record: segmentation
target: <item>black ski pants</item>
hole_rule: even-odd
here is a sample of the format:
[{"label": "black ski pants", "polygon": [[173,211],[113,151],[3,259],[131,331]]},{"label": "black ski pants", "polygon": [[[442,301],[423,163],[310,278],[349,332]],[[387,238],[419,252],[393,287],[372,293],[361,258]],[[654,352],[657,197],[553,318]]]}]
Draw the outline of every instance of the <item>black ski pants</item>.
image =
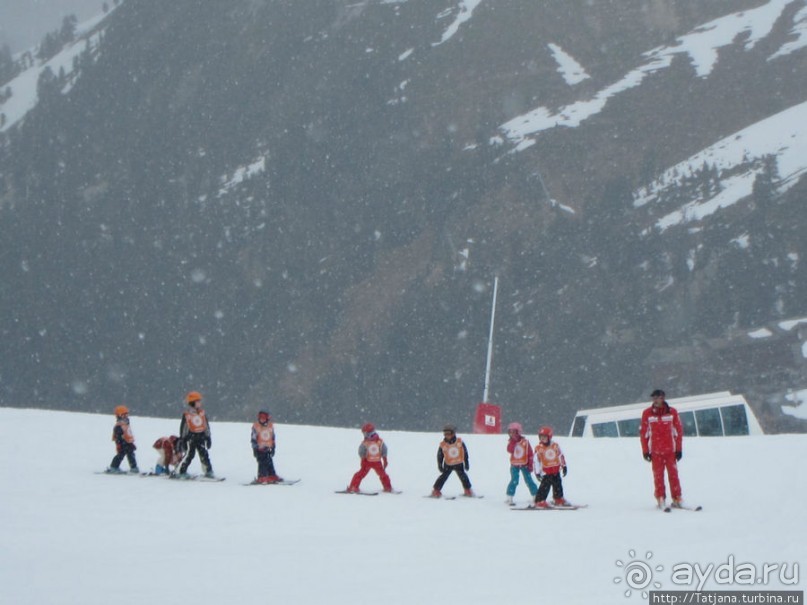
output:
[{"label": "black ski pants", "polygon": [[134,452],[136,448],[134,444],[126,443],[122,443],[118,449],[118,453],[114,457],[110,465],[111,468],[118,469],[123,460],[126,456],[130,469],[134,470],[138,468]]},{"label": "black ski pants", "polygon": [[197,451],[198,451],[204,473],[212,473],[213,471],[207,448],[207,437],[202,433],[191,434],[187,442],[187,450],[179,470],[180,474],[185,474]]},{"label": "black ski pants", "polygon": [[467,475],[463,463],[460,464],[444,466],[440,475],[434,483],[434,489],[440,491],[452,472],[455,472],[461,482],[464,489],[471,489],[471,483],[469,478]]},{"label": "black ski pants", "polygon": [[258,477],[267,477],[276,475],[271,450],[267,449],[263,450],[254,449],[253,452],[258,464]]},{"label": "black ski pants", "polygon": [[553,494],[553,499],[557,500],[563,497],[563,492],[562,481],[560,473],[555,473],[553,474],[544,474],[535,497],[535,502],[541,502],[547,499],[551,487]]}]

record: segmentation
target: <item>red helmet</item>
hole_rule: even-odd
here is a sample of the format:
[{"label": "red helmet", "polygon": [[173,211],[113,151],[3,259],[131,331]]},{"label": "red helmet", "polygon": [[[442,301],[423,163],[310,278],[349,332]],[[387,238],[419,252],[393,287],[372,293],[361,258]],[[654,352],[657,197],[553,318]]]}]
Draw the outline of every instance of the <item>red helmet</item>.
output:
[{"label": "red helmet", "polygon": [[128,408],[124,405],[119,405],[114,408],[114,412],[117,417],[120,417],[129,413],[129,412]]},{"label": "red helmet", "polygon": [[271,418],[271,416],[268,411],[262,410],[260,410],[257,415],[258,421],[263,423],[268,422]]},{"label": "red helmet", "polygon": [[187,404],[192,404],[202,399],[202,395],[198,392],[194,391],[191,391],[187,393],[185,400]]},{"label": "red helmet", "polygon": [[551,440],[553,436],[553,430],[551,427],[547,426],[543,426],[539,429],[538,433],[539,437],[544,436]]},{"label": "red helmet", "polygon": [[361,428],[362,432],[365,433],[371,433],[375,431],[375,427],[374,424],[370,423],[365,423]]}]

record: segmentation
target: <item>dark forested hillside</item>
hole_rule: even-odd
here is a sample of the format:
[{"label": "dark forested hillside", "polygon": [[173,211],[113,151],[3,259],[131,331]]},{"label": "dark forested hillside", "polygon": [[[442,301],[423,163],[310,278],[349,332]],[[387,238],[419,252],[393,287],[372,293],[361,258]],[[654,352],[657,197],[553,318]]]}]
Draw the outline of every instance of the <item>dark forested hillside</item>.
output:
[{"label": "dark forested hillside", "polygon": [[[747,393],[770,430],[802,428],[775,412],[787,393],[805,386],[804,328],[776,329],[782,321],[807,318],[804,180],[784,186],[774,158],[757,175],[752,194],[703,220],[660,230],[659,216],[696,199],[723,191],[730,174],[709,166],[665,193],[657,205],[637,206],[637,191],[671,167],[721,139],[807,99],[807,48],[770,60],[803,18],[804,2],[646,0],[541,2],[264,0],[191,1],[126,0],[103,21],[98,44],[75,63],[70,84],[40,77],[38,103],[23,119],[0,135],[0,404],[107,411],[123,400],[137,413],[175,416],[187,389],[202,390],[213,417],[239,420],[266,406],[280,422],[351,425],[368,419],[387,427],[426,430],[450,419],[467,427],[482,393],[493,278],[500,277],[491,394],[509,419],[567,427],[577,408],[642,400],[657,385],[674,397],[719,389]],[[504,135],[503,124],[540,106],[556,110],[593,98],[646,61],[647,54],[715,19],[768,5],[779,5],[772,27],[752,47],[747,29],[721,46],[712,72],[699,76],[691,59],[679,54],[576,127],[548,128],[522,149]],[[559,45],[584,67],[589,77],[574,86],[565,81],[548,45]],[[773,331],[765,340],[748,337],[765,326]]]}]

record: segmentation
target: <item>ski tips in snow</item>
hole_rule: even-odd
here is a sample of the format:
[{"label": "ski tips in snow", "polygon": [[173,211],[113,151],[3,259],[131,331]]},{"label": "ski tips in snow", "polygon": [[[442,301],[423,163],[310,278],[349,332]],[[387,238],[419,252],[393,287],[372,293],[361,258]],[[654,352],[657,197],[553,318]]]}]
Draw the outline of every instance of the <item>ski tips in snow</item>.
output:
[{"label": "ski tips in snow", "polygon": [[679,510],[695,512],[702,511],[703,507],[700,505],[693,507],[681,505],[679,506],[667,506],[662,509],[664,513],[669,513],[673,510]]},{"label": "ski tips in snow", "polygon": [[537,507],[533,505],[525,507],[513,507],[509,510],[520,511],[541,511],[564,510],[577,510],[586,508],[588,507],[587,503],[582,505],[565,505],[557,506]]},{"label": "ski tips in snow", "polygon": [[208,477],[204,475],[188,475],[184,476],[178,475],[170,475],[169,478],[173,480],[180,481],[190,481],[213,482],[220,482],[225,481],[226,477]]},{"label": "ski tips in snow", "polygon": [[293,485],[301,481],[299,479],[289,480],[283,479],[285,480],[266,482],[260,482],[257,480],[247,483],[242,484],[248,486],[253,486],[260,485],[264,486],[279,485]]},{"label": "ski tips in snow", "polygon": [[368,492],[344,490],[337,490],[333,493],[342,494],[356,495],[371,496],[377,496],[380,492]]}]

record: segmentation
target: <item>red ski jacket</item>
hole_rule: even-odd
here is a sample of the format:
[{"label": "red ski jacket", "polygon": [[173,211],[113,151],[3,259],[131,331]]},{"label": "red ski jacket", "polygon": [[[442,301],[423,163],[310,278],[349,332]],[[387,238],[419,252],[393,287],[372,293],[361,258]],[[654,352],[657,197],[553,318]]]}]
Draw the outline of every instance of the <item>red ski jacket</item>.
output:
[{"label": "red ski jacket", "polygon": [[683,428],[677,411],[665,402],[657,408],[651,406],[644,410],[641,421],[640,436],[643,454],[652,453],[665,454],[682,450]]}]

